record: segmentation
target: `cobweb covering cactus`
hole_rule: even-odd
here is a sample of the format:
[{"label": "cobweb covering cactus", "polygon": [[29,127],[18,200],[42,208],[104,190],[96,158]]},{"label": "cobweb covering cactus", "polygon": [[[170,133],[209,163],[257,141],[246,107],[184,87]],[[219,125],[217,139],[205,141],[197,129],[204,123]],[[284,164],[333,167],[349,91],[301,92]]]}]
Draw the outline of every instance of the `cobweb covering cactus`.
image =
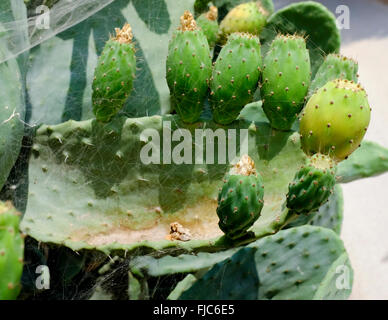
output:
[{"label": "cobweb covering cactus", "polygon": [[[201,119],[193,124],[186,124],[180,115],[165,115],[170,111],[169,90],[166,80],[165,59],[168,53],[168,41],[179,24],[179,20],[184,10],[192,10],[194,1],[136,1],[118,0],[79,24],[31,51],[27,81],[32,107],[31,124],[44,123],[36,130],[28,171],[28,202],[21,228],[42,247],[32,246],[41,260],[45,249],[50,251],[49,261],[59,251],[63,260],[71,264],[71,270],[56,288],[59,297],[147,299],[168,296],[180,279],[188,279],[180,288],[190,291],[202,278],[204,283],[212,278],[204,275],[207,270],[238,252],[256,268],[258,277],[258,292],[250,292],[250,297],[265,299],[287,298],[302,299],[348,297],[351,290],[338,291],[334,284],[336,267],[341,264],[351,268],[341,240],[330,228],[339,232],[342,215],[342,201],[338,185],[327,203],[308,215],[301,215],[288,226],[289,210],[285,207],[289,183],[308,158],[300,148],[300,134],[294,130],[280,131],[273,128],[263,112],[260,101],[242,109],[240,118],[225,126]],[[223,177],[229,168],[228,164],[144,165],[138,158],[141,148],[149,142],[143,131],[154,128],[162,138],[165,121],[171,123],[170,131],[186,129],[192,133],[198,128],[247,130],[248,154],[253,160],[265,186],[264,204],[260,216],[249,230],[249,236],[233,243],[223,236],[217,224],[216,199]],[[111,122],[101,123],[93,119],[91,102],[93,71],[111,31],[127,22],[132,24],[137,67],[132,91],[122,111]],[[268,18],[268,24],[259,36],[263,43],[263,55],[274,38],[267,33],[298,34],[307,39],[314,75],[326,54],[338,51],[339,39],[332,14],[322,6],[313,2],[303,2],[283,9]],[[365,143],[338,166],[339,181],[347,181],[384,172],[388,167],[388,151],[374,144]],[[191,230],[192,239],[188,241],[166,240],[171,224],[176,222]],[[307,11],[313,12],[322,28],[315,28]],[[231,9],[238,1],[225,1],[219,7]],[[48,76],[54,66],[59,76],[56,83]],[[73,292],[68,283],[76,283],[82,294]],[[92,285],[84,283],[85,272],[94,279]],[[25,286],[24,296],[39,294]],[[237,144],[237,159],[244,140]],[[298,268],[301,264],[305,277],[301,277]],[[259,250],[245,249],[248,243]],[[216,282],[206,287],[221,288]],[[250,251],[254,261],[244,254]],[[25,268],[32,270],[34,264],[30,263]],[[200,109],[209,107],[206,101]],[[242,276],[242,286],[247,284]],[[304,224],[322,225],[313,227]],[[180,142],[174,141],[173,148]]]}]

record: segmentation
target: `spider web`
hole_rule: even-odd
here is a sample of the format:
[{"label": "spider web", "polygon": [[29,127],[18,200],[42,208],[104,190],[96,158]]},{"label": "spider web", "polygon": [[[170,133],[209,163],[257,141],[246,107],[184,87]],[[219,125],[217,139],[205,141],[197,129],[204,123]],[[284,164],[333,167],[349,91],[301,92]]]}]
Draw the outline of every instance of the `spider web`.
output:
[{"label": "spider web", "polygon": [[[15,45],[6,60],[30,49],[32,54],[27,77],[32,108],[32,115],[28,122],[33,126],[43,123],[48,124],[56,124],[70,119],[84,120],[92,117],[90,104],[91,92],[91,79],[97,57],[114,26],[120,25],[131,16],[135,21],[135,25],[143,25],[135,34],[138,58],[137,75],[138,83],[123,113],[126,116],[161,114],[169,110],[168,90],[164,81],[164,64],[160,63],[165,55],[167,47],[164,43],[164,53],[159,52],[152,46],[156,41],[160,44],[167,41],[179,18],[178,14],[167,18],[161,14],[164,1],[155,2],[161,4],[159,10],[150,10],[151,1],[109,1],[81,1],[74,3],[59,2],[52,8],[57,26],[52,30],[39,30],[35,28],[37,16],[5,24],[7,31],[21,30],[27,24],[29,28],[29,43],[26,47]],[[35,206],[34,211],[45,210],[35,222],[41,221],[41,228],[35,230],[37,236],[41,241],[56,242],[55,237],[61,233],[68,220],[60,218],[58,224],[56,220],[69,204],[69,200],[86,199],[81,205],[91,208],[107,209],[94,194],[86,192],[97,191],[103,196],[111,192],[117,192],[117,185],[126,177],[136,175],[140,167],[139,162],[129,157],[123,157],[128,163],[124,166],[116,156],[122,147],[120,135],[124,125],[118,120],[117,127],[96,128],[103,131],[102,140],[92,141],[92,147],[76,148],[77,144],[72,145],[71,139],[58,137],[49,141],[55,145],[48,158],[48,165],[45,169],[40,162],[32,160],[31,189],[32,194],[36,183],[51,187],[50,191],[37,188],[34,197],[40,196],[41,200]],[[138,180],[139,191],[142,184],[156,183],[160,193],[150,194],[150,199],[139,201],[142,192],[136,193],[134,197],[121,201],[117,198],[112,201],[116,209],[122,203],[132,203],[136,206],[150,208],[157,214],[156,203],[164,200],[158,196],[170,194],[177,190],[188,192],[186,181],[192,176],[193,168],[177,166],[160,173],[160,168],[151,165]],[[258,141],[259,152],[265,161],[269,161],[279,153],[286,142],[289,136],[277,135],[264,125]],[[156,297],[158,289],[165,287],[172,289],[181,278],[168,276],[154,279],[155,283],[151,285],[150,297]],[[101,213],[85,217],[96,220],[91,223],[84,223],[87,229],[99,228],[110,221]],[[120,278],[109,273],[101,276],[101,282],[113,286],[117,284]],[[166,250],[162,248],[156,252],[160,255],[168,254],[175,255],[181,252],[179,248]],[[112,272],[121,275],[127,271],[127,266],[125,261]],[[89,297],[101,283],[99,282],[83,292],[84,297]],[[167,8],[170,13],[173,5],[178,7],[175,12],[182,11],[184,6],[180,7],[174,2],[167,1]],[[269,170],[286,168],[287,164],[282,162]],[[119,133],[111,138],[104,135],[110,130]],[[176,198],[170,201],[175,204],[183,197],[178,191]],[[80,180],[75,188],[70,186],[74,177]],[[215,172],[208,179],[219,178],[223,175]],[[131,252],[135,255],[145,254],[139,248]],[[119,11],[122,15],[117,19],[109,20]],[[141,129],[141,124],[130,129],[133,131]],[[292,167],[287,174],[287,179],[293,175]],[[126,208],[120,208],[119,213],[126,213]],[[147,108],[132,109],[133,105]],[[58,181],[65,181],[63,185],[57,185]],[[82,132],[77,138],[91,138],[82,136]],[[77,161],[71,158],[76,153]],[[300,163],[295,161],[295,168]],[[90,190],[84,191],[90,185]],[[98,190],[93,185],[99,185]]]}]

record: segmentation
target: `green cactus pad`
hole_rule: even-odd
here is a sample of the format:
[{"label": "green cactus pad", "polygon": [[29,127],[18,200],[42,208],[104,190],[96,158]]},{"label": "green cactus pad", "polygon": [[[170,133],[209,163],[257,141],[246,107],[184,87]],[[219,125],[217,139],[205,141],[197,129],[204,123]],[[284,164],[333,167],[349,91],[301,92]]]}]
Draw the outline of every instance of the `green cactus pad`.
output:
[{"label": "green cactus pad", "polygon": [[300,125],[300,130],[303,150],[308,154],[320,153],[329,155],[337,161],[341,161],[347,158],[352,152],[358,148],[365,134],[369,124],[371,109],[369,105],[366,92],[361,86],[351,81],[345,80],[334,80],[329,82],[310,98],[302,114]]},{"label": "green cactus pad", "polygon": [[287,196],[287,207],[291,210],[299,214],[303,213],[306,214],[310,213],[318,209],[321,205],[327,201],[330,195],[334,193],[334,186],[336,182],[336,166],[334,161],[330,157],[319,154],[314,154],[308,161],[296,174],[293,181],[290,184]]},{"label": "green cactus pad", "polygon": [[211,97],[210,97],[214,122],[222,124],[228,124],[236,120],[240,112],[247,103],[251,102],[255,91],[257,87],[260,73],[261,62],[260,47],[260,42],[258,37],[247,34],[239,33],[235,33],[230,36],[227,43],[222,49],[215,63],[210,85],[211,91]]},{"label": "green cactus pad", "polygon": [[292,4],[281,9],[274,13],[269,19],[266,27],[261,34],[261,39],[264,46],[269,46],[271,42],[279,33],[284,34],[296,34],[305,37],[307,42],[307,47],[309,50],[313,76],[322,63],[325,55],[332,53],[339,53],[341,37],[336,24],[336,18],[333,13],[329,11],[326,7],[319,3],[314,1],[303,1]]},{"label": "green cactus pad", "polygon": [[259,279],[256,268],[255,257],[256,248],[246,247],[241,249],[229,258],[213,266],[213,268],[197,281],[187,290],[182,293],[179,300],[206,300],[210,299],[221,300],[256,300],[259,292]]},{"label": "green cactus pad", "polygon": [[259,217],[264,204],[264,187],[261,176],[257,173],[252,159],[245,154],[238,163],[231,170],[224,179],[224,183],[218,195],[218,201],[217,214],[220,220],[219,227],[229,238],[234,239],[242,236],[248,228],[252,226]]},{"label": "green cactus pad", "polygon": [[0,300],[12,300],[17,298],[21,288],[20,283],[23,267],[24,241],[19,232],[19,227],[20,215],[13,207],[10,203],[0,203],[0,281]]},{"label": "green cactus pad", "polygon": [[[24,131],[25,104],[22,83],[22,76],[16,59],[11,59],[0,64],[0,150],[0,188],[2,188],[8,177],[10,172],[18,157],[21,148]],[[7,51],[0,38],[0,61]],[[3,29],[0,23],[0,32]]]},{"label": "green cactus pad", "polygon": [[178,300],[182,293],[191,287],[197,280],[197,279],[194,275],[190,274],[188,274],[183,280],[178,283],[174,289],[169,295],[167,298],[169,300]]},{"label": "green cactus pad", "polygon": [[203,110],[203,104],[208,91],[208,86],[211,75],[211,58],[209,46],[207,39],[203,31],[199,29],[191,13],[187,10],[181,18],[181,26],[174,34],[172,40],[169,45],[169,52],[166,64],[167,82],[170,89],[172,103],[178,114],[184,122],[191,123],[198,121]]},{"label": "green cactus pad", "polygon": [[327,273],[324,279],[321,283],[312,300],[346,300],[350,295],[352,290],[352,286],[354,275],[353,269],[352,269],[348,255],[344,252],[332,265],[330,269]]},{"label": "green cactus pad", "polygon": [[213,6],[212,5],[207,13],[205,13],[201,14],[198,18],[196,18],[197,25],[201,28],[207,39],[210,48],[214,48],[217,40],[217,36],[219,27],[217,22],[218,12],[217,7]]},{"label": "green cactus pad", "polygon": [[98,121],[107,122],[121,110],[133,87],[133,80],[135,76],[136,66],[135,50],[132,41],[133,37],[132,30],[128,23],[122,29],[116,28],[116,37],[112,38],[107,42],[101,55],[98,60],[94,75],[94,80],[92,86],[93,91],[92,95],[93,111]]},{"label": "green cactus pad", "polygon": [[[345,253],[345,249],[342,241],[333,231],[324,228],[311,226],[302,226],[281,231],[274,235],[261,239],[250,245],[258,248],[255,257],[260,280],[259,299],[312,299],[317,291],[319,286],[324,282],[328,273],[331,272],[331,267],[341,255]],[[346,290],[349,296],[350,290]],[[349,286],[353,285],[350,281]]]},{"label": "green cactus pad", "polygon": [[310,82],[310,60],[305,41],[302,37],[286,35],[278,35],[272,43],[264,59],[261,91],[261,95],[263,100],[263,108],[273,127],[280,130],[290,130],[304,104]]},{"label": "green cactus pad", "polygon": [[[22,223],[22,230],[39,241],[63,244],[75,250],[83,248],[96,249],[106,252],[116,250],[130,251],[140,247],[146,249],[165,249],[164,253],[177,248],[190,251],[199,248],[207,250],[213,246],[226,246],[219,239],[222,233],[218,226],[218,218],[216,213],[218,189],[222,186],[222,179],[228,168],[228,164],[195,164],[146,165],[139,160],[140,152],[147,140],[144,129],[155,129],[162,139],[163,123],[170,122],[172,131],[185,128],[193,132],[196,128],[211,129],[209,134],[221,128],[213,123],[202,123],[188,126],[181,122],[178,116],[155,116],[142,118],[114,118],[108,125],[92,120],[79,122],[71,121],[56,126],[42,126],[38,129],[29,168],[29,192],[27,208]],[[248,151],[262,177],[266,192],[264,199],[265,204],[260,217],[251,228],[257,238],[277,231],[283,224],[287,213],[281,208],[285,200],[289,182],[307,157],[301,150],[298,133],[272,131],[268,123],[261,123],[257,126],[251,122],[239,121],[227,129],[247,129]],[[172,222],[178,222],[191,231],[192,237],[190,241],[166,240]],[[180,143],[173,142],[172,150]],[[237,135],[237,148],[240,144]]]},{"label": "green cactus pad", "polygon": [[262,5],[260,1],[243,3],[230,10],[226,17],[222,20],[220,24],[220,29],[219,40],[222,44],[226,42],[230,34],[237,32],[248,33],[254,35],[259,35],[264,27],[269,13]]},{"label": "green cactus pad", "polygon": [[357,74],[358,70],[358,63],[352,59],[342,56],[338,54],[330,54],[326,56],[324,61],[318,70],[312,83],[309,89],[309,96],[316,92],[319,88],[323,87],[327,82],[337,79],[342,79],[357,82],[358,80]]},{"label": "green cactus pad", "polygon": [[338,182],[343,183],[347,183],[355,180],[374,176],[382,174],[388,170],[388,149],[381,146],[376,143],[368,141],[363,141],[361,147],[351,154],[347,160],[340,163],[338,167]]}]

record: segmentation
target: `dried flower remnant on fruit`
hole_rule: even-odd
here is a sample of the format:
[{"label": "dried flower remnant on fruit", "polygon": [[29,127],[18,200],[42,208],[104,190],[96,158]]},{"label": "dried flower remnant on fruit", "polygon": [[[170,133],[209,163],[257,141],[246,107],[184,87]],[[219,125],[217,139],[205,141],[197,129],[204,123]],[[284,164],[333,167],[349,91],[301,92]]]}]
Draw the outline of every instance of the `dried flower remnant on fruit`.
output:
[{"label": "dried flower remnant on fruit", "polygon": [[132,29],[130,25],[131,24],[126,23],[123,27],[122,29],[118,28],[115,28],[116,36],[114,37],[112,37],[112,39],[122,44],[128,43],[132,43],[133,37]]},{"label": "dried flower remnant on fruit", "polygon": [[236,175],[243,175],[245,176],[256,175],[255,163],[254,162],[249,156],[245,154],[241,158],[237,164],[231,169],[231,174]]},{"label": "dried flower remnant on fruit", "polygon": [[213,6],[212,5],[209,9],[209,10],[206,14],[207,19],[212,21],[216,21],[218,17],[218,11],[217,7]]},{"label": "dried flower remnant on fruit", "polygon": [[178,29],[182,31],[192,31],[197,30],[197,25],[193,16],[190,11],[186,10],[182,16],[181,15],[180,22],[181,24],[179,28]]}]

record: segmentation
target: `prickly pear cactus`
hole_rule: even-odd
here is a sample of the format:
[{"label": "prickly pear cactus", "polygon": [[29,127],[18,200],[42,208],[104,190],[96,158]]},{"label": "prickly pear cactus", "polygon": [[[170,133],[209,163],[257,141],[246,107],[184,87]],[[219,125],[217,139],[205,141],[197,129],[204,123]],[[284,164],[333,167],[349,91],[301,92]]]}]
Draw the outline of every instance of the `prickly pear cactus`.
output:
[{"label": "prickly pear cactus", "polygon": [[94,80],[92,85],[93,91],[92,97],[93,111],[97,119],[104,122],[108,121],[121,110],[133,87],[133,80],[135,76],[136,66],[135,50],[132,42],[133,38],[132,30],[129,24],[125,24],[122,29],[116,28],[116,36],[111,39],[106,43],[103,51],[98,61],[94,76]]},{"label": "prickly pear cactus", "polygon": [[329,82],[317,91],[309,100],[303,112],[300,124],[300,130],[302,138],[302,147],[307,154],[321,153],[330,155],[337,161],[341,161],[347,158],[352,152],[358,148],[367,130],[370,120],[371,109],[369,105],[366,92],[361,86],[352,81],[338,79]]},{"label": "prickly pear cactus", "polygon": [[169,53],[166,64],[167,72],[167,82],[170,88],[172,103],[180,117],[184,122],[193,123],[199,120],[203,109],[203,104],[207,93],[211,72],[211,60],[209,44],[203,31],[197,25],[192,14],[187,10],[181,18],[181,24],[179,28],[175,33],[169,47]]},{"label": "prickly pear cactus", "polygon": [[[213,0],[220,16],[215,20],[215,7],[207,13],[209,1],[199,1],[189,0],[116,0],[77,24],[71,26],[32,49],[26,60],[18,59],[20,71],[27,67],[24,86],[15,59],[0,63],[0,81],[8,89],[0,93],[8,108],[0,106],[0,116],[5,148],[0,144],[0,160],[4,163],[3,182],[17,189],[14,194],[26,204],[20,228],[28,236],[21,297],[51,299],[347,299],[351,292],[354,271],[339,235],[343,216],[343,199],[340,184],[388,171],[388,150],[366,141],[357,149],[369,124],[370,110],[365,91],[356,83],[357,63],[338,55],[340,39],[333,14],[322,5],[310,1],[297,3],[273,13],[273,1]],[[19,288],[23,251],[13,210],[5,204],[0,211],[0,221],[11,221],[11,228],[0,228],[0,298],[16,298]],[[34,274],[37,265],[49,265],[52,276],[49,292],[36,291]],[[9,173],[18,155],[24,129],[22,120],[33,127],[10,177]],[[225,47],[214,46],[217,21],[221,23],[218,39]],[[338,269],[344,270],[342,290],[338,288]],[[24,118],[24,94],[29,100],[28,118]],[[111,40],[110,32],[125,25]],[[244,166],[246,159],[256,166]]]},{"label": "prickly pear cactus", "polygon": [[19,231],[19,227],[20,215],[10,203],[6,203],[0,202],[0,300],[11,300],[16,299],[21,289],[20,282],[23,266],[24,241]]}]

